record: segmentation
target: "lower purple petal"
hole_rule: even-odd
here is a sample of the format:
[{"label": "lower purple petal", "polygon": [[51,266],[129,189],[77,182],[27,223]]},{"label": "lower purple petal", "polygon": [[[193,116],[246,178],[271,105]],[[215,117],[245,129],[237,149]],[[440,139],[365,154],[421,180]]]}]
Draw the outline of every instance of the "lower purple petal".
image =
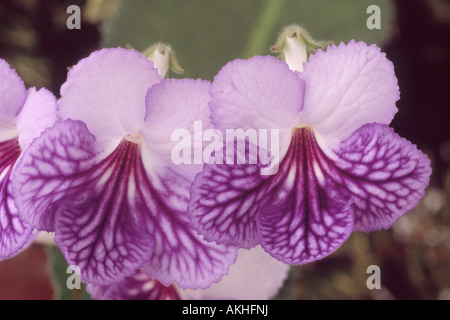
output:
[{"label": "lower purple petal", "polygon": [[82,122],[69,120],[56,123],[52,128],[45,130],[43,135],[33,142],[17,163],[12,180],[12,189],[16,204],[23,219],[33,225],[38,229],[51,232],[55,231],[54,220],[55,213],[60,202],[67,194],[74,193],[91,180],[91,176],[80,174],[92,166],[95,162],[96,153],[93,147],[96,138],[90,133]]},{"label": "lower purple petal", "polygon": [[23,248],[27,246],[33,239],[32,235],[33,227],[21,219],[17,211],[11,191],[10,177],[16,162],[21,153],[20,149],[18,139],[13,139],[4,142],[0,142],[0,259],[5,259],[17,253]]},{"label": "lower purple petal", "polygon": [[258,215],[258,229],[262,247],[274,257],[286,263],[293,264],[307,263],[323,258],[337,249],[351,234],[353,222],[349,197],[334,197],[333,190],[328,188],[319,173],[327,170],[319,164],[324,157],[315,139],[313,131],[307,128],[295,129],[289,149],[280,166],[280,170],[271,183],[274,187],[271,193],[267,195],[265,202]]},{"label": "lower purple petal", "polygon": [[80,266],[82,280],[98,284],[109,284],[132,274],[140,267],[151,279],[157,279],[167,286],[176,281],[180,288],[205,288],[220,280],[237,257],[236,248],[207,243],[190,228],[186,211],[188,199],[189,182],[169,170],[164,173],[155,172],[149,175],[143,164],[139,139],[123,139],[116,148],[104,159],[96,153],[96,140],[81,121],[64,120],[45,132],[29,146],[26,154],[17,166],[15,185],[19,206],[25,209],[34,210],[30,220],[56,229],[56,241],[70,263]]},{"label": "lower purple petal", "polygon": [[307,128],[295,129],[291,141],[290,146],[279,167],[278,173],[272,176],[261,176],[259,165],[216,165],[206,166],[202,173],[198,175],[191,189],[192,196],[189,211],[192,217],[193,225],[208,240],[233,244],[248,248],[260,243],[264,249],[277,259],[290,264],[300,264],[320,259],[337,249],[348,237],[352,230],[352,214],[349,207],[350,197],[339,198],[335,197],[332,190],[328,190],[322,180],[316,176],[320,159],[327,158],[316,142],[313,131]]},{"label": "lower purple petal", "polygon": [[266,203],[258,218],[258,228],[262,247],[274,257],[288,264],[302,264],[318,260],[328,255],[337,249],[350,236],[353,222],[350,208],[348,203],[331,198],[325,191],[312,184],[306,190],[301,188],[295,191],[291,191],[287,197],[278,203]]},{"label": "lower purple petal", "polygon": [[235,262],[237,255],[237,248],[207,242],[192,229],[191,230],[187,212],[189,183],[175,174],[168,173],[162,177],[154,176],[150,179],[143,175],[141,181],[137,176],[138,185],[142,186],[137,190],[140,199],[147,200],[139,202],[138,212],[142,212],[139,224],[145,226],[145,229],[155,238],[155,251],[151,259],[141,270],[150,278],[159,280],[163,285],[169,286],[174,280],[181,289],[192,288],[208,288],[213,283],[218,281],[228,272],[229,266]]},{"label": "lower purple petal", "polygon": [[431,172],[430,159],[407,140],[400,137],[387,125],[373,123],[365,125],[356,131],[345,141],[339,147],[335,152],[335,165],[337,169],[330,177],[334,178],[334,182],[342,195],[351,196],[353,200],[352,210],[354,217],[354,230],[367,232],[389,227],[403,215],[413,209],[424,195],[429,182]]},{"label": "lower purple petal", "polygon": [[412,144],[394,133],[387,125],[369,124],[360,128],[333,153],[325,153],[318,144],[312,128],[297,128],[293,133],[290,146],[279,167],[278,173],[273,176],[261,176],[257,165],[208,165],[197,177],[191,189],[192,196],[189,210],[194,228],[208,240],[248,247],[260,242],[264,249],[279,260],[292,264],[299,264],[321,259],[335,250],[347,239],[353,230],[370,231],[389,227],[401,216],[413,208],[424,194],[431,171],[429,159]]},{"label": "lower purple petal", "polygon": [[256,215],[265,201],[270,185],[264,182],[270,177],[260,175],[260,166],[256,165],[222,164],[218,165],[206,165],[201,173],[196,178],[191,188],[191,197],[188,209],[191,217],[191,225],[208,240],[229,245],[236,245],[243,248],[251,248],[260,243],[257,232]]},{"label": "lower purple petal", "polygon": [[97,194],[93,192],[94,188],[87,188],[87,191],[68,197],[60,204],[56,218],[56,233],[55,242],[61,249],[69,264],[78,266],[80,270],[80,276],[83,281],[95,284],[107,284],[116,282],[127,276],[133,275],[137,269],[150,259],[154,249],[154,242],[152,237],[140,228],[131,220],[132,214],[123,198],[123,194],[114,194],[109,197],[105,197],[104,192],[113,191],[114,187],[107,187]]}]

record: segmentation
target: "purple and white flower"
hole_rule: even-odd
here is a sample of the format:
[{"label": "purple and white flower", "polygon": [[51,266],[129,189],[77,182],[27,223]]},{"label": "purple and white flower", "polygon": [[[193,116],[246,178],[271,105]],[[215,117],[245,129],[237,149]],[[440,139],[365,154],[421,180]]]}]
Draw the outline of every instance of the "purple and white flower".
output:
[{"label": "purple and white flower", "polygon": [[403,215],[411,210],[423,196],[431,171],[429,159],[410,142],[400,137],[388,126],[397,111],[395,104],[400,95],[393,65],[376,45],[368,46],[362,42],[352,42],[319,50],[303,66],[303,73],[292,71],[285,62],[269,56],[257,56],[247,60],[235,60],[227,64],[214,79],[211,89],[211,119],[217,129],[224,130],[231,128],[251,129],[278,129],[280,133],[280,160],[278,172],[274,175],[260,175],[260,165],[237,165],[217,164],[207,165],[192,183],[189,210],[193,227],[209,241],[246,248],[250,248],[260,244],[272,256],[288,264],[301,264],[321,259],[334,251],[355,231],[367,232],[389,227]]},{"label": "purple and white flower", "polygon": [[115,284],[103,286],[88,284],[87,290],[94,299],[103,300],[177,300],[181,299],[190,300],[221,300],[225,299],[244,300],[266,300],[275,296],[285,281],[289,270],[289,266],[273,258],[269,255],[260,247],[256,247],[249,250],[239,248],[237,262],[230,267],[229,274],[223,277],[221,281],[206,289],[199,289],[195,290],[191,289],[182,290],[173,285],[166,287],[156,280],[150,279],[140,272]]},{"label": "purple and white flower", "polygon": [[38,91],[34,88],[26,89],[21,79],[5,60],[0,59],[0,259],[4,259],[16,254],[34,240],[33,227],[21,218],[15,205],[11,189],[11,178],[17,162],[23,150],[26,150],[31,141],[36,137],[47,127],[51,126],[56,120],[56,98],[46,88]]},{"label": "purple and white flower", "polygon": [[189,219],[186,211],[189,197],[189,185],[202,166],[179,166],[172,164],[170,156],[174,143],[170,139],[172,130],[180,127],[192,129],[193,122],[197,120],[209,125],[209,111],[208,107],[210,82],[190,79],[164,79],[145,56],[134,50],[116,48],[96,51],[70,69],[67,80],[61,88],[61,98],[58,102],[60,120],[34,141],[20,160],[14,173],[13,190],[18,208],[23,218],[40,230],[56,232],[55,240],[69,264],[79,266],[82,281],[99,285],[108,285],[133,275],[139,270],[168,287],[174,280],[180,288],[206,288],[221,279],[236,258],[236,248],[206,242],[189,227]]}]

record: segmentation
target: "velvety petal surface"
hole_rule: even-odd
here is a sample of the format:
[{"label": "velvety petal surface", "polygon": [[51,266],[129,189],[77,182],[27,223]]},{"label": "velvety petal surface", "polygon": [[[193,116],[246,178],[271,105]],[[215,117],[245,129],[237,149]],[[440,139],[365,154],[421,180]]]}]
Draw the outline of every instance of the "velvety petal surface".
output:
[{"label": "velvety petal surface", "polygon": [[159,280],[163,285],[169,286],[174,280],[180,288],[207,288],[213,283],[219,281],[228,271],[229,266],[235,262],[237,254],[235,248],[204,241],[194,230],[190,228],[187,212],[187,206],[189,199],[189,184],[178,175],[169,172],[161,176],[157,174],[149,176],[149,179],[136,180],[140,188],[136,190],[140,200],[135,202],[137,211],[142,211],[137,225],[144,227],[155,238],[155,251],[150,260],[140,269],[150,278]]},{"label": "velvety petal surface", "polygon": [[[135,224],[126,205],[122,206],[115,202],[122,201],[121,194],[115,195],[107,201],[103,193],[95,194],[80,193],[79,195],[66,198],[60,206],[56,218],[56,233],[55,242],[61,249],[69,264],[80,267],[82,280],[89,283],[100,284],[114,283],[128,276],[133,275],[138,268],[151,258],[154,248],[154,242],[151,236]],[[112,192],[106,188],[103,192]],[[92,193],[91,188],[87,191]]]},{"label": "velvety petal surface", "polygon": [[209,241],[246,248],[251,248],[260,243],[256,223],[256,216],[266,200],[266,196],[272,189],[270,182],[270,176],[260,176],[260,165],[216,164],[205,166],[202,172],[197,175],[191,187],[191,196],[188,209],[191,218],[191,225]]},{"label": "velvety petal surface", "polygon": [[189,211],[192,217],[192,225],[209,240],[236,245],[246,248],[259,244],[274,257],[290,264],[300,264],[320,259],[337,249],[350,236],[353,222],[349,198],[336,198],[332,190],[328,190],[321,172],[320,161],[326,157],[318,145],[310,128],[303,128],[295,130],[288,150],[276,175],[261,176],[258,165],[208,165],[196,178],[191,189],[192,194]]},{"label": "velvety petal surface", "polygon": [[[204,133],[212,127],[209,119],[210,113],[208,104],[210,100],[209,90],[211,85],[209,81],[186,79],[167,79],[155,85],[149,91],[146,98],[146,108],[145,125],[141,131],[145,142],[144,151],[144,163],[148,171],[163,171],[170,170],[192,181],[196,173],[202,169],[203,163],[203,149],[205,145],[203,138]],[[178,163],[174,157],[183,153],[173,155],[173,151],[177,148],[181,148],[181,144],[191,154],[187,157],[188,163]],[[186,134],[185,139],[180,140],[181,134]]]},{"label": "velvety petal surface", "polygon": [[83,174],[96,163],[96,156],[98,152],[95,148],[95,138],[87,129],[85,124],[79,121],[66,120],[64,121],[56,122],[54,126],[45,130],[42,135],[33,142],[19,160],[12,181],[12,187],[18,209],[24,219],[33,225],[39,230],[50,231],[55,231],[55,214],[62,199],[68,195],[77,192],[93,178]]},{"label": "velvety petal surface", "polygon": [[211,91],[212,100],[210,104],[211,108],[211,119],[215,127],[223,131],[227,129],[280,129],[280,143],[289,143],[290,130],[300,122],[299,114],[302,109],[305,90],[305,84],[295,73],[291,71],[285,63],[271,56],[256,56],[248,60],[235,60],[224,66],[214,79]]},{"label": "velvety petal surface", "polygon": [[149,279],[145,274],[138,272],[138,273],[121,281],[108,286],[101,286],[89,284],[87,286],[87,290],[92,297],[97,300],[177,300],[180,298],[176,288],[172,285],[168,287],[163,286],[159,281]]},{"label": "velvety petal surface", "polygon": [[266,300],[272,298],[279,291],[287,277],[289,266],[273,258],[269,255],[259,246],[249,250],[245,249],[239,249],[236,263],[230,267],[229,274],[224,277],[221,281],[204,290],[199,289],[195,290],[190,289],[186,290],[181,290],[180,294],[183,299],[196,299],[200,300],[223,299],[248,300]]},{"label": "velvety petal surface", "polygon": [[22,80],[12,68],[9,65],[4,59],[0,59],[0,134],[0,142],[11,139],[17,136],[17,133],[15,129],[16,123],[16,118],[22,107],[27,97],[26,89]]},{"label": "velvety petal surface", "polygon": [[11,191],[11,174],[21,151],[19,145],[17,138],[9,140],[0,143],[0,260],[11,256],[15,254],[32,240],[32,235],[33,227],[21,219],[17,211]]},{"label": "velvety petal surface", "polygon": [[[209,119],[210,83],[206,81],[187,79],[167,79],[152,87],[148,92],[146,101],[147,111],[142,135],[144,142],[142,153],[144,166],[150,179],[141,179],[137,184],[147,186],[141,190],[141,197],[148,200],[142,205],[148,217],[138,224],[147,225],[147,230],[159,240],[152,259],[141,269],[151,278],[160,280],[165,286],[169,286],[175,277],[179,287],[207,287],[213,282],[219,281],[223,274],[227,273],[228,266],[235,261],[236,249],[205,242],[189,228],[189,222],[186,212],[189,195],[189,186],[195,175],[203,167],[203,132],[211,128]],[[189,163],[177,163],[172,153],[176,145],[181,143],[190,152]],[[179,129],[187,135],[185,140],[172,139],[172,134]]]},{"label": "velvety petal surface", "polygon": [[364,125],[333,151],[324,152],[319,145],[311,128],[299,128],[295,130],[288,150],[275,176],[260,176],[255,165],[210,165],[198,176],[192,186],[192,195],[189,210],[192,217],[192,225],[209,240],[246,247],[260,243],[264,249],[277,259],[290,264],[306,263],[322,258],[337,249],[348,237],[353,230],[370,231],[389,227],[404,214],[411,210],[423,196],[429,181],[431,170],[429,159],[411,143],[395,134],[389,126],[375,123]]},{"label": "velvety petal surface", "polygon": [[288,152],[280,165],[280,170],[270,183],[276,187],[266,196],[266,200],[261,208],[257,217],[258,232],[262,247],[274,257],[286,263],[293,264],[298,264],[310,262],[321,259],[336,250],[351,235],[353,222],[349,198],[336,197],[334,189],[330,188],[322,173],[329,169],[323,163],[325,156],[316,142],[313,132],[310,128],[295,129]]},{"label": "velvety petal surface", "polygon": [[96,138],[98,143],[110,151],[117,146],[124,135],[138,132],[142,127],[145,114],[145,99],[148,89],[154,84],[162,80],[151,62],[145,56],[134,50],[119,48],[97,50],[70,69],[67,80],[61,88],[60,113],[62,119],[68,118],[85,122],[89,130]]},{"label": "velvety petal surface", "polygon": [[57,104],[55,96],[51,92],[44,88],[43,88],[38,91],[34,88],[30,88],[28,91],[27,99],[17,119],[17,129],[19,136],[19,142],[22,150],[25,150],[34,138],[38,137],[44,129],[52,126],[57,119]]},{"label": "velvety petal surface", "polygon": [[334,146],[351,135],[357,129],[367,123],[375,122],[385,124],[389,124],[397,111],[395,104],[400,95],[393,64],[385,56],[376,45],[367,46],[364,42],[356,42],[352,40],[347,44],[342,43],[338,46],[329,46],[325,52],[318,50],[304,66],[304,72],[299,75],[306,83],[306,89],[304,105],[301,115],[301,121],[312,127],[326,140]]},{"label": "velvety petal surface", "polygon": [[147,174],[141,157],[142,139],[137,136],[125,136],[114,151],[103,159],[103,152],[97,152],[98,148],[94,137],[82,122],[67,120],[57,123],[32,143],[16,169],[14,189],[18,195],[18,205],[34,213],[29,219],[56,229],[56,241],[69,263],[80,266],[83,281],[102,285],[111,283],[132,275],[140,266],[150,278],[159,280],[168,287],[175,280],[180,287],[206,287],[221,279],[236,258],[236,249],[206,243],[190,229],[186,212],[189,182],[174,173],[167,172]]},{"label": "velvety petal surface", "polygon": [[335,155],[330,155],[334,162],[335,170],[329,176],[329,180],[333,179],[336,187],[342,196],[349,196],[353,199],[352,209],[354,217],[354,230],[365,231],[370,231],[389,228],[396,220],[416,206],[425,193],[425,189],[428,185],[431,172],[430,159],[407,140],[398,136],[388,125],[374,124],[367,124],[359,129],[354,133],[335,150]]}]

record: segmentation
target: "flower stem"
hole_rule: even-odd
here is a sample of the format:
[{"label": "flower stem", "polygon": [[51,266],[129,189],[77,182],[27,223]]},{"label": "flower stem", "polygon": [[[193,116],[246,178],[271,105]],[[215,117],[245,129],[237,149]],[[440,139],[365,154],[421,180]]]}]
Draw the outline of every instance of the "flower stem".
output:
[{"label": "flower stem", "polygon": [[256,54],[261,54],[268,50],[271,40],[271,32],[274,28],[284,3],[284,0],[266,0],[261,9],[260,14],[251,32],[250,33],[249,40],[242,54],[243,58],[249,58]]}]

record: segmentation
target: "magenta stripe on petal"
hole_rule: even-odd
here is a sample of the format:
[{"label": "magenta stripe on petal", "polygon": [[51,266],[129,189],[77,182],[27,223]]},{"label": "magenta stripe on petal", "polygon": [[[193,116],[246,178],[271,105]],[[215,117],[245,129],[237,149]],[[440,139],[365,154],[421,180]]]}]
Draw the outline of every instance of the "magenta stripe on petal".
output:
[{"label": "magenta stripe on petal", "polygon": [[56,240],[70,264],[79,265],[82,279],[95,284],[109,284],[131,275],[141,267],[150,278],[159,280],[162,284],[167,286],[176,281],[180,288],[205,288],[220,280],[237,257],[236,249],[206,242],[190,228],[186,212],[190,183],[169,170],[149,176],[142,161],[140,137],[124,138],[112,153],[103,160],[96,151],[96,140],[81,121],[65,120],[48,129],[30,145],[15,170],[14,188],[19,208],[33,210],[32,220],[56,229]]},{"label": "magenta stripe on petal", "polygon": [[351,234],[353,222],[349,197],[336,197],[336,191],[327,187],[324,175],[328,168],[324,161],[326,157],[316,142],[313,131],[309,128],[295,129],[289,149],[280,166],[280,170],[271,183],[276,186],[268,196],[258,215],[258,229],[262,247],[277,259],[290,264],[298,264],[310,262],[323,258],[337,249]]},{"label": "magenta stripe on petal", "polygon": [[13,139],[4,142],[0,142],[0,259],[7,258],[15,254],[29,242],[33,228],[19,217],[11,192],[10,179],[13,168],[21,152],[18,139]]},{"label": "magenta stripe on petal", "polygon": [[288,150],[280,165],[278,173],[272,176],[260,176],[260,165],[214,165],[206,166],[202,173],[198,175],[191,189],[192,196],[189,208],[193,226],[210,241],[235,245],[246,248],[261,243],[264,249],[279,260],[292,264],[304,263],[322,258],[333,251],[348,238],[352,228],[352,217],[349,207],[349,198],[334,198],[332,190],[326,190],[322,180],[315,175],[328,169],[320,167],[321,160],[326,158],[317,143],[311,129],[303,128],[295,130]]},{"label": "magenta stripe on petal", "polygon": [[294,131],[288,151],[280,164],[278,173],[273,176],[261,176],[257,165],[208,165],[196,178],[191,189],[192,196],[189,208],[193,227],[208,240],[247,247],[260,243],[264,249],[279,260],[292,264],[304,263],[320,259],[337,249],[347,238],[353,230],[369,231],[390,227],[395,221],[414,207],[423,196],[431,171],[429,159],[411,143],[395,134],[386,124],[367,124],[355,132],[334,151],[325,153],[318,144],[311,128],[298,128]]},{"label": "magenta stripe on petal", "polygon": [[109,284],[134,274],[137,269],[150,259],[154,248],[154,242],[152,237],[136,225],[133,218],[134,208],[128,203],[133,201],[134,182],[132,178],[136,169],[134,165],[139,154],[139,146],[133,142],[123,140],[111,155],[86,173],[92,180],[75,194],[66,197],[59,206],[56,217],[56,234],[55,241],[61,249],[69,264],[79,266],[81,273],[81,277],[85,282],[100,284]]},{"label": "magenta stripe on petal", "polygon": [[[139,225],[145,225],[146,230],[155,238],[155,251],[150,260],[141,270],[152,279],[158,279],[163,285],[169,286],[174,280],[181,289],[191,288],[195,289],[199,288],[203,289],[220,280],[228,271],[229,266],[235,262],[237,255],[237,249],[235,248],[204,241],[190,226],[187,211],[189,183],[175,174],[168,173],[162,177],[153,176],[151,180],[145,175],[136,176],[137,187],[136,194],[140,201],[135,202],[137,211],[140,215]],[[139,163],[141,172],[145,172],[142,161]]]}]

